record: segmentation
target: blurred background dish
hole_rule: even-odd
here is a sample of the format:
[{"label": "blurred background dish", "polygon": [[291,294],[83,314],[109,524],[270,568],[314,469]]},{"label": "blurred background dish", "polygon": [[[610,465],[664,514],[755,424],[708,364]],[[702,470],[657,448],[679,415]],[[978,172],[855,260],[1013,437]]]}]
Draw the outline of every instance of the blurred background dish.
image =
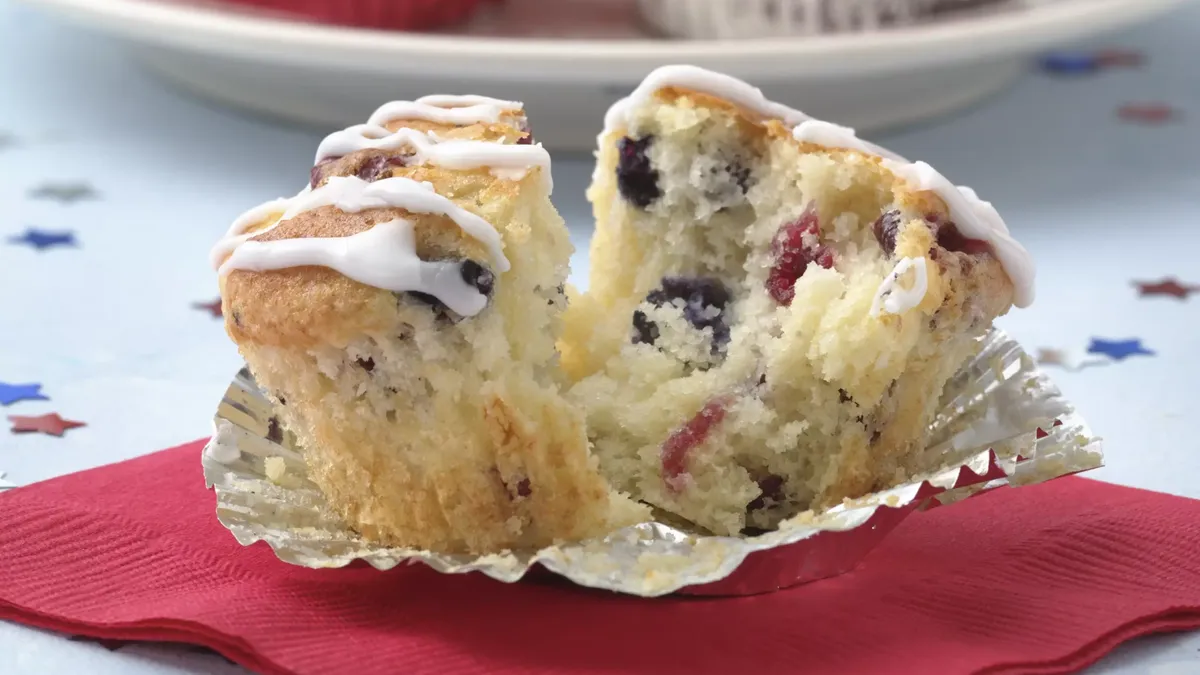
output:
[{"label": "blurred background dish", "polygon": [[[1159,14],[1185,0],[1041,0],[1034,2],[991,1],[973,11],[936,13],[932,9],[982,0],[901,0],[903,5],[925,9],[902,22],[839,20],[809,34],[713,39],[712,32],[696,22],[696,39],[666,39],[661,34],[686,32],[671,22],[684,2],[693,7],[779,7],[819,4],[809,0],[654,0],[665,13],[639,0],[507,0],[453,0],[444,14],[420,14],[432,5],[426,0],[396,0],[411,13],[355,14],[352,7],[388,5],[374,0],[323,0],[344,9],[323,13],[305,3],[276,0],[238,0],[248,4],[177,2],[158,0],[26,0],[124,41],[146,67],[203,96],[236,107],[323,129],[347,126],[365,118],[384,100],[411,98],[430,91],[469,92],[523,101],[537,123],[536,139],[555,149],[591,150],[602,111],[657,65],[688,62],[752,80],[774,98],[816,115],[867,131],[917,121],[966,106],[1004,87],[1020,73],[1030,55],[1042,49],[1125,26]],[[436,32],[420,33],[346,27],[338,24],[443,26]],[[896,0],[838,0],[865,5],[899,6]],[[755,36],[742,23],[737,37]]]}]

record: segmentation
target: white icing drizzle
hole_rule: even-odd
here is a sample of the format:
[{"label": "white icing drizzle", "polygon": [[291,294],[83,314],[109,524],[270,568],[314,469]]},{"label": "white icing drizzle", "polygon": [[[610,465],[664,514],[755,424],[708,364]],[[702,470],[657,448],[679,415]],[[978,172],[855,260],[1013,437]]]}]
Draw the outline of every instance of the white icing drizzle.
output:
[{"label": "white icing drizzle", "polygon": [[394,219],[348,237],[322,238],[295,238],[265,242],[249,241],[239,247],[222,268],[261,271],[311,265],[327,267],[366,285],[398,292],[421,291],[435,296],[453,311],[463,316],[474,316],[486,306],[488,298],[462,279],[461,268],[457,262],[423,261],[416,254],[413,222],[403,219]]},{"label": "white icing drizzle", "polygon": [[765,116],[776,118],[793,127],[793,137],[797,140],[825,146],[847,148],[883,157],[883,166],[918,189],[932,191],[945,201],[960,232],[965,236],[988,242],[1014,285],[1014,304],[1019,307],[1027,307],[1034,299],[1035,268],[1030,254],[1009,235],[1008,228],[990,203],[982,200],[969,188],[956,186],[923,161],[913,164],[896,154],[857,138],[853,129],[816,120],[795,109],[768,100],[759,89],[730,76],[687,65],[662,66],[650,73],[631,95],[615,103],[606,114],[604,131],[600,139],[629,123],[630,113],[637,107],[645,104],[656,91],[668,87],[678,87],[718,97]]},{"label": "white icing drizzle", "polygon": [[444,124],[465,125],[480,123],[496,123],[507,112],[519,112],[523,110],[523,103],[473,95],[432,95],[419,98],[415,101],[393,101],[385,104],[375,111],[368,120],[369,125],[383,126],[392,121],[404,119],[421,119]]},{"label": "white icing drizzle", "polygon": [[925,162],[905,163],[884,159],[883,166],[919,190],[933,191],[945,202],[960,233],[968,238],[986,241],[1012,281],[1014,288],[1014,304],[1019,307],[1028,307],[1034,299],[1033,283],[1036,271],[1032,258],[1023,246],[1012,238],[1004,221],[991,203],[980,199],[973,189],[965,186],[956,186]]},{"label": "white icing drizzle", "polygon": [[464,170],[487,166],[493,175],[508,180],[521,180],[530,168],[540,168],[543,183],[548,192],[552,192],[551,157],[541,145],[522,145],[472,140],[440,140],[430,134],[402,127],[394,132],[376,124],[359,124],[331,134],[322,141],[317,151],[314,164],[328,158],[341,156],[364,149],[397,150],[407,147],[415,151],[411,161],[418,164],[429,163],[453,170]]},{"label": "white icing drizzle", "polygon": [[[356,177],[332,177],[319,188],[302,192],[290,199],[273,201],[248,211],[237,219],[227,234],[213,249],[211,259],[222,275],[236,269],[260,271],[304,265],[326,266],[362,283],[394,291],[420,291],[434,296],[463,316],[472,316],[486,306],[486,297],[462,280],[459,264],[447,262],[425,262],[416,257],[410,221],[397,219],[350,237],[287,239],[264,242],[250,240],[298,214],[325,206],[333,206],[349,214],[371,209],[393,207],[416,213],[435,213],[451,218],[465,232],[489,248],[495,273],[510,270],[510,263],[503,253],[501,236],[490,223],[435,192],[432,185],[397,176],[369,183]],[[245,234],[246,229],[281,211],[278,220],[265,230]]]},{"label": "white icing drizzle", "polygon": [[225,235],[214,245],[210,252],[210,263],[214,269],[219,268],[223,261],[239,246],[253,237],[263,233],[271,227],[259,232],[247,233],[248,229],[272,217],[277,217],[287,210],[292,199],[280,198],[265,203],[251,209],[240,215],[232,224]]},{"label": "white icing drizzle", "polygon": [[[923,257],[913,258],[905,257],[900,260],[878,288],[870,310],[870,316],[878,316],[882,310],[890,314],[900,314],[906,312],[919,305],[928,291],[927,260]],[[914,271],[914,281],[910,288],[906,288],[900,284],[900,280],[910,269]]]}]

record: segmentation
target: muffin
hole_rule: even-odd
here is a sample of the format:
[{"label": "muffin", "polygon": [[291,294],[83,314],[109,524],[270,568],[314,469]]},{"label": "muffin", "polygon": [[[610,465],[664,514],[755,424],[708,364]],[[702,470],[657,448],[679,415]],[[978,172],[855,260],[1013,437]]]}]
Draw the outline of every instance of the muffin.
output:
[{"label": "muffin", "polygon": [[765,99],[758,90],[732,78],[689,66],[657,69],[632,95],[609,110],[589,196],[596,216],[588,294],[571,299],[560,347],[574,402],[587,412],[588,430],[603,472],[615,487],[720,534],[735,535],[749,528],[773,528],[783,518],[885,488],[939,464],[922,452],[945,382],[971,354],[995,317],[1032,301],[1033,263],[990,205],[966,188],[957,188],[925,163],[914,164],[856,138],[852,130],[816,120]]},{"label": "muffin", "polygon": [[293,198],[271,202],[243,214],[213,251],[212,262],[219,267],[226,329],[303,450],[310,476],[336,511],[366,539],[389,545],[452,552],[490,552],[594,537],[649,518],[647,508],[610,489],[589,450],[582,411],[562,395],[555,341],[565,303],[563,285],[572,248],[564,224],[550,202],[550,158],[532,139],[520,103],[473,96],[439,96],[385,105],[366,123],[329,136],[320,146],[307,188]]},{"label": "muffin", "polygon": [[672,37],[690,39],[737,39],[813,35],[878,30],[960,18],[983,12],[1012,10],[1026,6],[1025,0],[703,0],[638,0],[639,15],[655,30]]}]

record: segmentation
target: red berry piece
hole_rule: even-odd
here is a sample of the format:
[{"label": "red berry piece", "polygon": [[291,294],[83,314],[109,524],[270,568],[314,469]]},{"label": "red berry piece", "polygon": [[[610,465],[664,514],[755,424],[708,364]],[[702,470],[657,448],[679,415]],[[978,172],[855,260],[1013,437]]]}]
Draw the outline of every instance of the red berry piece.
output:
[{"label": "red berry piece", "polygon": [[357,177],[368,182],[373,182],[385,177],[386,174],[390,175],[392,167],[401,167],[407,165],[404,157],[398,156],[374,155],[365,160],[356,173]]},{"label": "red berry piece", "polygon": [[339,157],[328,157],[323,159],[310,169],[310,187],[314,189],[320,184],[324,176],[324,168],[329,164],[341,158]]},{"label": "red berry piece", "polygon": [[948,251],[965,253],[973,255],[990,251],[990,246],[986,241],[968,238],[962,235],[954,223],[950,222],[940,225],[937,229],[937,234],[936,238],[938,246]]},{"label": "red berry piece", "polygon": [[689,454],[692,450],[705,442],[714,427],[722,422],[727,412],[729,400],[725,398],[719,398],[708,402],[699,412],[681,427],[675,430],[662,445],[660,456],[663,477],[669,487],[676,492],[683,488],[682,477],[688,473]]},{"label": "red berry piece", "polygon": [[766,285],[768,293],[779,303],[786,306],[790,305],[794,297],[794,284],[813,263],[827,269],[832,268],[834,263],[833,250],[823,245],[819,241],[820,229],[818,217],[814,209],[810,207],[799,219],[783,226],[774,237],[771,248],[775,261],[769,273]]},{"label": "red berry piece", "polygon": [[532,134],[527,131],[523,136],[516,141],[516,145],[533,145],[534,141]]}]

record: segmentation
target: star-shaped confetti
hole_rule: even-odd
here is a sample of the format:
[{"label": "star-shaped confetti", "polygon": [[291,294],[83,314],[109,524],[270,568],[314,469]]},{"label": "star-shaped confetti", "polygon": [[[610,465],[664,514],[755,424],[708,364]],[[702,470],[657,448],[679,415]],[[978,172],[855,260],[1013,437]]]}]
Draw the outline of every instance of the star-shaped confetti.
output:
[{"label": "star-shaped confetti", "polygon": [[1104,49],[1095,53],[1094,57],[1101,67],[1108,68],[1118,67],[1133,68],[1140,67],[1146,63],[1146,57],[1142,52],[1119,49]]},{"label": "star-shaped confetti", "polygon": [[29,197],[33,199],[44,199],[56,201],[66,205],[70,205],[83,200],[97,199],[99,195],[89,184],[80,182],[78,183],[47,183],[29,191]]},{"label": "star-shaped confetti", "polygon": [[1120,106],[1117,111],[1118,117],[1124,121],[1152,125],[1162,125],[1178,120],[1183,114],[1179,111],[1166,103],[1131,103]]},{"label": "star-shaped confetti", "polygon": [[22,235],[9,237],[8,242],[15,245],[27,245],[39,251],[55,247],[64,246],[75,247],[77,243],[72,232],[67,231],[59,232],[44,231],[34,228],[28,228]]},{"label": "star-shaped confetti", "polygon": [[1167,277],[1155,282],[1137,281],[1132,282],[1137,287],[1140,297],[1168,295],[1181,300],[1187,300],[1190,293],[1200,292],[1200,285],[1180,283],[1175,277]]},{"label": "star-shaped confetti", "polygon": [[17,487],[17,485],[6,480],[5,479],[6,473],[0,470],[0,490],[5,490]]},{"label": "star-shaped confetti", "polygon": [[201,302],[192,302],[192,308],[194,309],[206,311],[214,318],[223,318],[222,303],[221,297],[207,303]]},{"label": "star-shaped confetti", "polygon": [[4,382],[0,382],[0,405],[7,406],[20,401],[43,400],[50,400],[40,390],[42,385],[36,383],[18,384],[9,384]]},{"label": "star-shaped confetti", "polygon": [[1074,349],[1039,348],[1035,359],[1039,365],[1048,365],[1060,367],[1067,370],[1076,372],[1092,366],[1106,365],[1112,363],[1109,359],[1093,355]]},{"label": "star-shaped confetti", "polygon": [[1048,73],[1058,75],[1073,75],[1090,74],[1096,72],[1101,66],[1100,62],[1093,54],[1084,52],[1056,52],[1043,57],[1040,62],[1042,70]]},{"label": "star-shaped confetti", "polygon": [[12,425],[10,430],[14,433],[41,433],[61,437],[67,430],[85,426],[85,422],[64,419],[55,412],[38,416],[9,416],[8,418]]},{"label": "star-shaped confetti", "polygon": [[1039,61],[1043,71],[1053,75],[1089,75],[1105,69],[1140,67],[1146,60],[1142,53],[1134,51],[1118,49],[1106,49],[1097,51],[1072,51],[1054,52],[1046,55]]},{"label": "star-shaped confetti", "polygon": [[1115,340],[1107,340],[1093,337],[1087,351],[1093,354],[1102,354],[1119,361],[1134,355],[1154,356],[1155,352],[1144,347],[1139,339]]}]

